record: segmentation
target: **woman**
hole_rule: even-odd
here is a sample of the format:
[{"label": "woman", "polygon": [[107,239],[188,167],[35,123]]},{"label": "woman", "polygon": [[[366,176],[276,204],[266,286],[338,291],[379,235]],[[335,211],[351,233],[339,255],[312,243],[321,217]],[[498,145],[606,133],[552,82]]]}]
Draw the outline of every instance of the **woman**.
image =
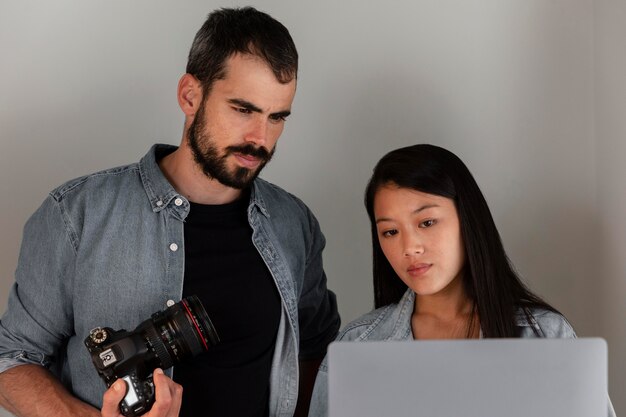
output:
[{"label": "woman", "polygon": [[[437,146],[422,144],[394,150],[383,157],[376,166],[366,189],[365,204],[371,222],[375,303],[376,309],[349,324],[339,335],[337,340],[390,340],[529,337],[568,338],[577,337],[571,325],[558,311],[529,290],[514,271],[507,257],[486,201],[469,170],[455,154]],[[311,404],[310,416],[325,416],[327,412],[327,366],[325,360],[320,367]]]}]

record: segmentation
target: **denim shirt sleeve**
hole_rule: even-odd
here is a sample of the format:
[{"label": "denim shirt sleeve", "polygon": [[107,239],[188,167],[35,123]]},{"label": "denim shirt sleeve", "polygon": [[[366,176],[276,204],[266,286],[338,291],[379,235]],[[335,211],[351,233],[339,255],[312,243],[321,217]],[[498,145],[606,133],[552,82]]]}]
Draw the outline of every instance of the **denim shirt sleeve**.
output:
[{"label": "denim shirt sleeve", "polygon": [[[383,308],[372,311],[351,322],[343,328],[335,340],[340,341],[369,340],[370,334],[373,340],[385,340],[390,338],[388,324],[393,324],[393,313],[395,310],[388,306]],[[328,379],[328,356],[326,356],[320,365],[317,375],[310,403],[309,412],[308,417],[326,417],[328,414],[328,398],[329,394]]]},{"label": "denim shirt sleeve", "polygon": [[14,283],[9,295],[7,311],[0,321],[0,373],[21,364],[37,364],[48,367],[54,363],[56,353],[72,332],[73,314],[69,303],[61,301],[71,299],[76,236],[71,230],[68,220],[63,211],[62,203],[50,195],[28,221],[25,225],[22,244]]},{"label": "denim shirt sleeve", "polygon": [[326,417],[328,414],[328,372],[326,364],[326,359],[324,359],[324,368],[319,369],[311,398],[308,416],[311,417]]},{"label": "denim shirt sleeve", "polygon": [[307,209],[311,241],[306,263],[305,275],[298,305],[298,311],[300,335],[300,343],[299,360],[319,359],[325,357],[327,345],[336,337],[339,329],[340,323],[335,293],[327,289],[327,281],[322,262],[322,254],[325,244],[325,239],[313,214]]},{"label": "denim shirt sleeve", "polygon": [[534,309],[530,309],[527,317],[522,311],[518,312],[516,319],[518,327],[520,328],[520,337],[524,338],[529,337],[562,338],[576,338],[576,334],[573,328],[566,318],[559,313],[543,309],[538,308]]},{"label": "denim shirt sleeve", "polygon": [[[577,336],[572,326],[566,318],[560,314],[551,311],[540,309],[533,309],[530,314],[531,324],[522,315],[518,316],[518,325],[521,329],[521,337],[537,337],[530,329],[531,325],[540,331],[540,337],[553,338],[576,338]],[[607,413],[608,417],[616,417],[614,409],[611,401],[607,394]]]}]

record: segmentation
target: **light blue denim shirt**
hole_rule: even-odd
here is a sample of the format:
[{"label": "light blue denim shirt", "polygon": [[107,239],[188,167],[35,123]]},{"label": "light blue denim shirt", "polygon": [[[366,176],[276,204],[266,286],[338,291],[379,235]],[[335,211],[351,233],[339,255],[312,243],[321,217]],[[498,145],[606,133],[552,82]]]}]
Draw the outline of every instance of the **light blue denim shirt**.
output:
[{"label": "light blue denim shirt", "polygon": [[[189,212],[189,202],[174,190],[159,168],[156,161],[176,147],[156,144],[139,163],[100,172],[71,181],[53,191],[26,224],[14,284],[9,295],[8,308],[0,323],[0,372],[22,364],[39,364],[51,369],[75,396],[100,408],[105,385],[96,372],[83,341],[92,328],[99,326],[131,330],[153,313],[165,308],[168,300],[179,301],[182,295],[184,263],[183,223]],[[296,404],[298,384],[298,360],[325,353],[325,346],[336,336],[339,326],[335,295],[327,289],[321,256],[325,241],[315,217],[299,199],[270,183],[257,178],[253,184],[248,211],[253,241],[274,279],[282,300],[282,309],[270,379],[270,416],[292,416]]]},{"label": "light blue denim shirt", "polygon": [[[415,293],[409,288],[398,303],[389,305],[372,311],[349,323],[338,335],[337,340],[346,341],[408,341],[413,340],[411,324],[411,319],[414,309]],[[518,312],[517,325],[520,329],[522,338],[533,338],[537,337],[554,338],[573,338],[577,336],[567,320],[559,314],[544,309],[530,309],[530,323],[523,311]],[[328,368],[326,357],[320,367],[316,381],[310,408],[309,417],[326,417],[328,413]],[[612,405],[609,400],[609,417],[615,417]]]}]

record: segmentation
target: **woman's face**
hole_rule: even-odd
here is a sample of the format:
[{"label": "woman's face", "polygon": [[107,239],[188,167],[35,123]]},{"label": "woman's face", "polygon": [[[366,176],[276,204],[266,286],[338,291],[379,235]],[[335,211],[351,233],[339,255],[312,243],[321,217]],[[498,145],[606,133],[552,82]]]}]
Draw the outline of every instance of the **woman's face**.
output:
[{"label": "woman's face", "polygon": [[420,296],[426,296],[441,293],[462,283],[462,272],[465,260],[465,255],[456,207],[451,199],[389,184],[378,189],[374,198],[374,212],[378,237],[382,250],[396,273],[407,286]]}]

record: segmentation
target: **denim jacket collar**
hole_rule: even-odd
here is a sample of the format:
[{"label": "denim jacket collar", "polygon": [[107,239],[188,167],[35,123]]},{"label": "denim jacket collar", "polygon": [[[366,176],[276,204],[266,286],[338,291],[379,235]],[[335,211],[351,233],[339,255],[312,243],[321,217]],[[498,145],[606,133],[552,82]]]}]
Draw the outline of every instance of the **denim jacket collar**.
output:
[{"label": "denim jacket collar", "polygon": [[[154,144],[151,149],[139,162],[139,169],[142,182],[153,211],[158,212],[166,208],[177,198],[182,198],[183,204],[175,208],[179,218],[184,220],[189,212],[189,203],[187,199],[176,191],[165,177],[158,164],[158,160],[176,150],[177,146],[162,144]],[[270,214],[264,201],[256,181],[253,181],[248,212],[252,211],[252,207],[256,206],[263,215],[269,218]]]},{"label": "denim jacket collar", "polygon": [[[406,339],[406,323],[408,323],[410,329],[411,317],[414,309],[415,301],[415,293],[409,288],[398,303],[397,308],[398,319],[392,333],[391,339]],[[525,327],[534,328],[539,334],[543,333],[533,313],[529,310],[525,312],[523,309],[519,309],[515,315],[516,326],[524,328]],[[481,328],[480,337],[483,337]]]},{"label": "denim jacket collar", "polygon": [[179,195],[167,180],[161,170],[157,161],[161,158],[177,149],[175,146],[158,144],[151,147],[150,151],[139,161],[139,169],[142,182],[153,211],[158,212],[164,209]]}]

